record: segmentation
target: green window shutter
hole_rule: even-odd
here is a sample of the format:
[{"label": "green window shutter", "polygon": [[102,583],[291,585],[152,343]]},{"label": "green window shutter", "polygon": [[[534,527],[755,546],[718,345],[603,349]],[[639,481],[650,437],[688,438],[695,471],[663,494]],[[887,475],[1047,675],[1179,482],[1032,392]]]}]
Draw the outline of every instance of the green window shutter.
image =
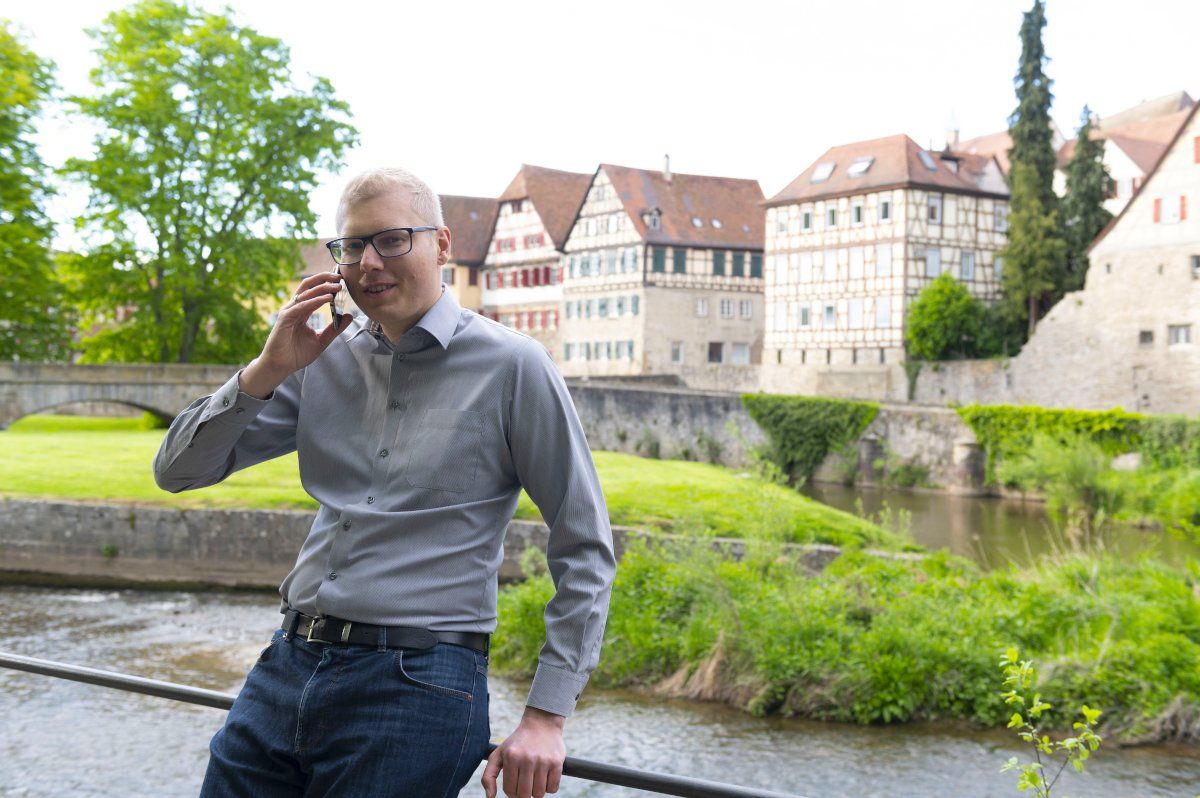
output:
[{"label": "green window shutter", "polygon": [[665,248],[661,247],[654,247],[652,250],[652,270],[655,272],[665,272]]},{"label": "green window shutter", "polygon": [[732,258],[732,276],[737,277],[744,277],[744,252],[734,252]]},{"label": "green window shutter", "polygon": [[676,273],[686,273],[686,258],[687,252],[685,248],[676,247],[673,251],[673,271]]},{"label": "green window shutter", "polygon": [[713,251],[713,275],[723,276],[725,273],[725,251]]},{"label": "green window shutter", "polygon": [[750,278],[762,278],[763,274],[763,255],[760,253],[751,253]]}]

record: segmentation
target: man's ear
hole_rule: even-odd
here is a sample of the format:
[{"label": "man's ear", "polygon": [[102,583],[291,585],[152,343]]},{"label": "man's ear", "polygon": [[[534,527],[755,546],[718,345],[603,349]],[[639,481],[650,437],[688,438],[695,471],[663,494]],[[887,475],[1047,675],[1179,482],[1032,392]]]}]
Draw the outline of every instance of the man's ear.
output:
[{"label": "man's ear", "polygon": [[452,251],[451,244],[451,233],[448,227],[442,226],[436,233],[436,240],[438,249],[437,262],[439,266],[445,265],[451,258]]}]

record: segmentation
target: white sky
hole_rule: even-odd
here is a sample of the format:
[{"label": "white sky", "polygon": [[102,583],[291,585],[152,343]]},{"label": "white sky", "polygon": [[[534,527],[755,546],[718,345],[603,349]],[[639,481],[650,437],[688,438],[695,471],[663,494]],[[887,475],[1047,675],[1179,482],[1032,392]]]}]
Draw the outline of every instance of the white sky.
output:
[{"label": "white sky", "polygon": [[[661,170],[664,152],[677,172],[756,178],[770,197],[832,145],[904,132],[924,146],[941,146],[953,119],[965,138],[1002,129],[1016,102],[1011,81],[1017,67],[1021,14],[1033,0],[864,0],[836,2],[685,2],[642,0],[395,3],[360,0],[233,0],[237,20],[288,43],[297,73],[326,76],[351,107],[362,142],[349,156],[343,176],[374,165],[393,164],[413,169],[441,193],[497,196],[523,162],[588,173],[601,162]],[[1065,135],[1072,136],[1084,102],[1103,115],[1176,90],[1200,91],[1196,36],[1200,28],[1200,3],[1193,0],[1049,0],[1045,39],[1055,94],[1054,117]],[[38,53],[55,61],[64,91],[87,93],[92,44],[83,31],[126,3],[103,0],[0,0],[0,16],[17,21]],[[78,123],[51,117],[39,138],[44,158],[53,165],[90,150],[90,134]],[[334,207],[342,178],[329,174],[312,198],[320,235],[332,235]],[[70,220],[84,200],[77,190],[57,199],[51,209],[63,242],[70,240]]]}]

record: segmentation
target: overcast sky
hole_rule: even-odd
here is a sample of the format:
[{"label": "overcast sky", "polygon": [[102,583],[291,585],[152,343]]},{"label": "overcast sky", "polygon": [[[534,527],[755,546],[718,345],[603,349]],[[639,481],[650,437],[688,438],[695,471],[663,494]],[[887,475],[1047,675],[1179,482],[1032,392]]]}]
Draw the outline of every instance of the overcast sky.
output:
[{"label": "overcast sky", "polygon": [[[236,20],[289,44],[296,73],[326,76],[351,107],[362,143],[350,154],[342,177],[328,175],[312,198],[320,235],[331,235],[338,188],[346,175],[375,165],[396,164],[417,171],[440,193],[497,196],[523,162],[590,173],[602,162],[660,170],[666,152],[677,172],[756,178],[770,197],[831,145],[901,133],[940,148],[952,124],[966,138],[1002,129],[1015,104],[1012,81],[1019,54],[1018,25],[1032,0],[917,0],[817,2],[655,2],[651,0],[591,2],[392,2],[289,0],[232,1]],[[1200,62],[1196,48],[1200,3],[1193,0],[1140,0],[1134,4],[1089,0],[1049,0],[1045,39],[1055,96],[1054,117],[1065,135],[1072,135],[1085,102],[1102,115],[1172,91],[1200,91]],[[83,31],[126,3],[103,0],[0,0],[0,14],[23,26],[35,50],[56,62],[64,91],[87,93],[92,44]],[[50,118],[39,137],[44,157],[54,165],[91,149],[88,130],[61,118]],[[60,198],[51,209],[63,238],[83,199],[77,193]]]}]

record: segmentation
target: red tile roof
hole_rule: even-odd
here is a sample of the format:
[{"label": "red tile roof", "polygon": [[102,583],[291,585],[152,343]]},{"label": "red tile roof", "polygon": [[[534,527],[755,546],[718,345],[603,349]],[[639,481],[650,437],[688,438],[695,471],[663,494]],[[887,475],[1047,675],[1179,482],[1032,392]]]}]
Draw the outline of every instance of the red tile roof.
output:
[{"label": "red tile roof", "polygon": [[[1190,109],[1137,121],[1118,127],[1109,125],[1092,131],[1092,139],[1106,139],[1119,148],[1145,173],[1149,172],[1165,153],[1168,145],[1190,115]],[[1075,152],[1077,139],[1071,139],[1062,146],[1057,155],[1057,167],[1064,170]]]},{"label": "red tile roof", "polygon": [[494,229],[499,206],[496,199],[449,195],[441,195],[444,222],[451,232],[451,250],[452,262],[466,266],[480,266],[485,259]]},{"label": "red tile roof", "polygon": [[1003,130],[995,133],[977,137],[961,142],[956,149],[968,153],[994,156],[1003,173],[1007,175],[1011,165],[1007,154],[1012,147],[1012,140],[1008,130]]},{"label": "red tile roof", "polygon": [[335,264],[325,244],[333,238],[322,238],[317,240],[315,244],[302,244],[300,250],[302,261],[298,279],[302,279],[322,271],[326,272],[333,271]]},{"label": "red tile roof", "polygon": [[1195,102],[1186,91],[1179,91],[1140,103],[1128,109],[1101,118],[1099,126],[1102,130],[1110,131],[1162,117],[1182,112],[1186,115]]},{"label": "red tile roof", "polygon": [[499,198],[500,202],[527,199],[531,201],[555,247],[560,250],[564,244],[592,181],[592,175],[558,170],[525,164]]},{"label": "red tile roof", "polygon": [[[931,188],[958,193],[994,196],[1007,196],[1007,192],[999,193],[982,189],[979,184],[989,158],[983,155],[960,152],[954,154],[960,159],[958,172],[954,171],[943,158],[952,154],[925,151],[907,135],[900,134],[883,138],[837,146],[829,149],[786,187],[765,204],[769,206],[862,193],[889,188],[910,187]],[[859,176],[850,176],[851,164],[868,157],[874,158],[869,168]],[[819,182],[811,181],[817,170],[827,164],[835,165],[827,179]],[[930,170],[922,159],[922,153],[928,154],[935,168]]]},{"label": "red tile roof", "polygon": [[[757,180],[671,173],[669,180],[663,172],[603,164],[598,169],[607,175],[637,231],[647,243],[655,244],[763,250],[764,245],[765,214],[761,204],[764,196]],[[654,208],[660,212],[659,230],[649,230],[643,215]]]}]

